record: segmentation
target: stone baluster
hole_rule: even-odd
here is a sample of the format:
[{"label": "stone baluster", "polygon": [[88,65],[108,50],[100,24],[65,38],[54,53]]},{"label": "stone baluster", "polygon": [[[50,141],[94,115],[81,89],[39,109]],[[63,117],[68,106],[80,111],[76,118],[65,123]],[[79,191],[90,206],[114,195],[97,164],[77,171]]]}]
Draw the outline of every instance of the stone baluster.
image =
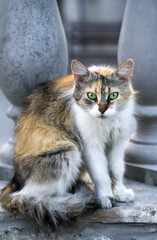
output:
[{"label": "stone baluster", "polygon": [[137,95],[137,100],[136,113],[138,121],[138,127],[136,131],[132,136],[126,148],[126,157],[128,169],[128,177],[137,180],[151,184],[157,185],[157,93],[157,22],[157,0],[128,0],[126,6],[120,35],[118,51],[118,64],[129,58],[134,59],[135,67],[133,81],[134,88],[139,92]]},{"label": "stone baluster", "polygon": [[[7,0],[1,0],[0,3],[0,87],[7,99],[11,102],[12,106],[8,111],[8,116],[16,122],[25,98],[37,85],[43,82],[66,75],[67,71],[68,58],[67,53],[67,48],[64,30],[62,24],[56,0]],[[0,161],[10,163],[13,155],[14,141],[15,141],[12,136],[8,142],[0,150]]]}]

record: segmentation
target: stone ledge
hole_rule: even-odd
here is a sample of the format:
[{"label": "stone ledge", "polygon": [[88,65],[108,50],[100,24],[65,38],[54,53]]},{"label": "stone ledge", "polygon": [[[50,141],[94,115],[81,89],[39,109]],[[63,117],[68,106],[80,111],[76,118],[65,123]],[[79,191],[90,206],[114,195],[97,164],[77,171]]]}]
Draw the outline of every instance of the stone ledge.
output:
[{"label": "stone ledge", "polygon": [[[69,222],[69,226],[63,227],[59,227],[58,231],[54,233],[50,230],[48,231],[41,228],[31,221],[22,219],[18,216],[15,216],[2,208],[0,210],[0,240],[18,240],[25,239],[29,240],[43,239],[47,240],[51,239],[60,240],[124,240],[153,240],[157,239],[157,206],[156,202],[157,196],[157,187],[151,186],[133,181],[126,181],[126,185],[131,188],[135,191],[135,203],[118,203],[114,208],[110,209],[100,209],[96,211],[90,216],[78,219],[77,225],[72,225]],[[0,182],[1,186],[4,185],[3,182]]]},{"label": "stone ledge", "polygon": [[127,187],[131,188],[134,190],[135,194],[135,201],[130,203],[117,203],[115,207],[111,209],[100,209],[98,210],[90,216],[90,220],[103,223],[150,223],[157,224],[157,187],[144,184],[138,182],[132,181],[127,180],[126,183]]},{"label": "stone ledge", "polygon": [[157,186],[157,164],[138,164],[126,162],[126,175],[128,179],[130,179],[141,182],[151,185]]}]

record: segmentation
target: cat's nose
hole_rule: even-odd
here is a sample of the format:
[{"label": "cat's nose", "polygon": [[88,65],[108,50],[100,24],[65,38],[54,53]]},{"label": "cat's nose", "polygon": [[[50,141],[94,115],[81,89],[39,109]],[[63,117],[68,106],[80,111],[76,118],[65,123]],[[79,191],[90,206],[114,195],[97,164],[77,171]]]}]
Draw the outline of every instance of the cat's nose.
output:
[{"label": "cat's nose", "polygon": [[104,103],[105,102],[100,102],[98,106],[99,106],[99,109],[98,109],[101,114],[103,115],[104,113],[108,108],[108,104]]},{"label": "cat's nose", "polygon": [[105,114],[104,113],[106,110],[106,108],[99,108],[99,112],[100,110],[101,114]]}]

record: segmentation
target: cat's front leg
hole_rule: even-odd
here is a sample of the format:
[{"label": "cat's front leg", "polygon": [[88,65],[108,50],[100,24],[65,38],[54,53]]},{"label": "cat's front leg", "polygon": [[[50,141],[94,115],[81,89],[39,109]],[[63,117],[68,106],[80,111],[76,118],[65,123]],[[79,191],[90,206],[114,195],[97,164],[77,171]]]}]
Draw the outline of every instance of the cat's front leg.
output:
[{"label": "cat's front leg", "polygon": [[114,201],[114,197],[112,191],[111,184],[111,180],[109,175],[108,166],[107,160],[105,155],[104,152],[99,149],[95,146],[91,146],[86,149],[86,153],[85,162],[91,178],[94,183],[96,193],[101,204],[102,209],[103,208],[111,208]]},{"label": "cat's front leg", "polygon": [[113,193],[116,201],[123,202],[129,202],[134,200],[134,193],[132,189],[128,189],[124,186],[123,181],[123,177],[125,169],[124,162],[124,142],[120,142],[118,143],[114,143],[112,146],[112,150],[108,153],[109,167],[112,183]]}]

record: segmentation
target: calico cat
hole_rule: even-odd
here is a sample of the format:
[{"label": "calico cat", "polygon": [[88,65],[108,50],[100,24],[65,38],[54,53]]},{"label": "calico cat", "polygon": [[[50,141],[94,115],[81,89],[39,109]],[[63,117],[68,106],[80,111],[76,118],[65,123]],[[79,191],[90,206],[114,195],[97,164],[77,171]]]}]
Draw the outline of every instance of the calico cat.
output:
[{"label": "calico cat", "polygon": [[[95,208],[100,204],[102,208],[111,208],[114,201],[126,202],[133,201],[134,197],[134,192],[130,189],[126,189],[123,183],[124,165],[124,147],[126,142],[135,128],[136,122],[133,115],[134,111],[134,93],[131,83],[131,79],[133,71],[133,60],[129,59],[116,69],[103,66],[95,66],[88,68],[76,60],[72,60],[72,71],[73,75],[67,76],[65,78],[53,80],[38,86],[31,95],[26,98],[25,105],[17,123],[15,134],[16,138],[15,152],[14,156],[15,174],[12,180],[2,191],[0,198],[4,207],[11,211],[16,210],[24,217],[32,218],[41,225],[46,223],[50,226],[57,226],[60,221],[67,221],[74,218]],[[87,170],[94,184],[95,194],[81,179]]]}]

